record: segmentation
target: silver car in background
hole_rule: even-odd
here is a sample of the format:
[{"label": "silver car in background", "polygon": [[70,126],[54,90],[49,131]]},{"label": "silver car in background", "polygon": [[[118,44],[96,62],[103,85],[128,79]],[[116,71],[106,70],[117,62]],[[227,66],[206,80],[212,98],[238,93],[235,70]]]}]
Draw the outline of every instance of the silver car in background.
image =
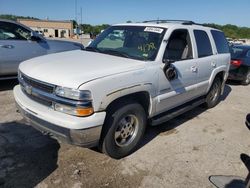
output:
[{"label": "silver car in background", "polygon": [[73,42],[54,40],[49,40],[45,38],[29,28],[19,23],[13,21],[0,19],[0,80],[15,78],[16,77],[19,64],[23,61],[31,58],[48,54],[66,51],[75,50],[79,50],[84,49],[83,45],[79,43]]}]

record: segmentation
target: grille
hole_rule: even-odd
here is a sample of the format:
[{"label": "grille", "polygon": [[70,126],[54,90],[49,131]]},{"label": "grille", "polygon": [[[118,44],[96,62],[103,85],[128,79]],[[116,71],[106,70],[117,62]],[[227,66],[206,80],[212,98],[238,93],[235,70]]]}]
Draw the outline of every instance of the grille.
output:
[{"label": "grille", "polygon": [[26,89],[23,89],[23,91],[26,95],[26,96],[35,101],[46,106],[47,106],[51,107],[53,103],[51,103],[53,102],[42,98],[40,98],[40,97],[29,94],[24,90]]},{"label": "grille", "polygon": [[[42,93],[52,94],[54,90],[54,86],[52,85],[47,84],[33,79],[23,74],[22,73],[19,80],[22,87],[23,92],[30,98],[35,101],[46,106],[47,106],[51,107],[53,103],[52,104],[52,99],[47,98],[40,94],[39,94],[40,92],[38,91],[44,92]],[[34,93],[34,89],[36,89],[37,93]],[[28,92],[28,91],[30,87],[31,91]]]},{"label": "grille", "polygon": [[42,83],[33,79],[32,79],[28,77],[23,74],[22,73],[22,78],[23,80],[26,84],[35,88],[43,91],[49,93],[53,93],[54,88],[55,87],[48,84]]}]

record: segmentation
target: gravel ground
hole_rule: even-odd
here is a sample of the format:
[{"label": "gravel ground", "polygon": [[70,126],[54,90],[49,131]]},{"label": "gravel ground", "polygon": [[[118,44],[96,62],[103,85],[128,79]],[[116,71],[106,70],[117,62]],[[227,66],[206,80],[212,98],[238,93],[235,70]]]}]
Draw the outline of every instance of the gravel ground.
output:
[{"label": "gravel ground", "polygon": [[205,187],[214,187],[208,180],[209,175],[233,175],[245,177],[248,172],[240,160],[240,154],[243,153],[249,154],[250,144],[250,133],[247,129],[244,124],[246,114],[250,112],[250,86],[241,86],[236,83],[231,83],[225,87],[225,92],[219,105],[212,109],[208,110],[199,107],[172,120],[157,127],[149,127],[140,148],[135,153],[121,160],[114,160],[95,150],[82,148],[61,143],[49,137],[44,136],[30,126],[26,125],[22,118],[16,111],[12,91],[13,86],[17,84],[17,81],[0,81],[0,187],[37,187],[41,188],[58,187],[70,187],[74,188],[87,187],[163,187],[179,188],[186,187],[190,188]]}]

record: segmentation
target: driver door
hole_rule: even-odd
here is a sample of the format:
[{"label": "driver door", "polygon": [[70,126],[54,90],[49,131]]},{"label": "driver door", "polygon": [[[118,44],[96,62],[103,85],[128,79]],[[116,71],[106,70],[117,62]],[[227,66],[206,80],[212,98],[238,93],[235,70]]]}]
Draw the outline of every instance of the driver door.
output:
[{"label": "driver door", "polygon": [[197,89],[196,85],[197,71],[197,65],[196,60],[193,59],[193,52],[191,40],[190,35],[188,30],[184,29],[179,29],[173,31],[169,39],[165,50],[163,59],[171,62],[169,67],[174,68],[176,75],[173,79],[169,79],[165,73],[164,68],[167,65],[163,63],[160,68],[159,80],[158,97],[158,103],[156,107],[157,114],[166,111],[183,104],[197,97]]},{"label": "driver door", "polygon": [[30,39],[31,35],[31,31],[17,24],[8,22],[1,21],[0,24],[0,75],[13,75],[17,73],[17,70],[20,63],[25,60],[38,56],[44,55],[48,52],[44,45],[45,42],[31,41]]}]

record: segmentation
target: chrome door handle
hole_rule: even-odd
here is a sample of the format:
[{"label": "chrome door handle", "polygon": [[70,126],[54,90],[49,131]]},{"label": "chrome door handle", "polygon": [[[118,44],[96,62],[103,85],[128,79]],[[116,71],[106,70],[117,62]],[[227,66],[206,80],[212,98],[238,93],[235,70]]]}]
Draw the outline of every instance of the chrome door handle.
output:
[{"label": "chrome door handle", "polygon": [[4,48],[11,49],[15,47],[12,45],[0,45],[1,48]]},{"label": "chrome door handle", "polygon": [[215,62],[212,62],[211,65],[214,69],[217,65]]},{"label": "chrome door handle", "polygon": [[196,73],[198,70],[199,69],[195,66],[192,66],[191,69],[191,71]]}]

